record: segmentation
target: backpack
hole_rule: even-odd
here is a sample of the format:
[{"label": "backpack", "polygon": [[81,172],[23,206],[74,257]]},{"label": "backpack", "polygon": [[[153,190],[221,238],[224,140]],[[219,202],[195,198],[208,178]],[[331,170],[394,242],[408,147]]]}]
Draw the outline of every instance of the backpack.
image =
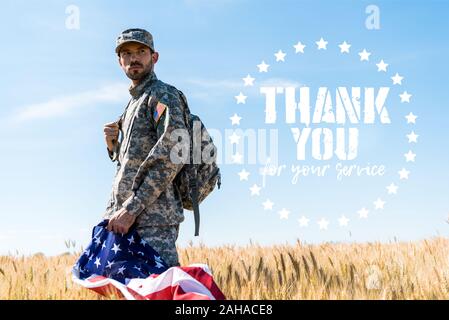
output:
[{"label": "backpack", "polygon": [[[200,118],[190,112],[186,98],[182,91],[178,90],[183,103],[185,112],[184,115],[186,124],[189,131],[190,141],[190,161],[185,164],[174,180],[175,184],[180,192],[183,208],[194,212],[195,230],[195,236],[199,236],[199,226],[200,222],[199,205],[214,189],[216,184],[220,190],[221,182],[221,174],[216,162],[217,149],[213,141]],[[193,149],[199,141],[200,148]],[[208,159],[202,159],[205,152],[208,157]],[[198,150],[200,152],[198,160]],[[209,154],[206,153],[209,150]]]}]

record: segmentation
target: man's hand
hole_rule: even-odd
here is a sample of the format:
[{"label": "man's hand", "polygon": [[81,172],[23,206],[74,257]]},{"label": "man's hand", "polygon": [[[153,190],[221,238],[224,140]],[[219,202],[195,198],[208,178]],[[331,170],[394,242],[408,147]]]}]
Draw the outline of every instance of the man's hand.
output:
[{"label": "man's hand", "polygon": [[129,214],[126,210],[127,209],[122,208],[114,214],[109,221],[107,228],[110,231],[114,231],[112,232],[117,233],[126,234],[129,230],[129,229],[133,224],[137,218],[133,215]]},{"label": "man's hand", "polygon": [[117,122],[111,122],[113,123],[108,123],[104,125],[104,134],[107,147],[110,151],[113,151],[118,141],[119,130],[119,126]]}]

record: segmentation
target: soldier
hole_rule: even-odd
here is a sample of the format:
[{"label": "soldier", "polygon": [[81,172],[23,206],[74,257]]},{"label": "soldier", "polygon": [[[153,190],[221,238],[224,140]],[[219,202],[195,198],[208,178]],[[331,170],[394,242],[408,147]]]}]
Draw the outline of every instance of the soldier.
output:
[{"label": "soldier", "polygon": [[131,97],[123,115],[118,121],[106,124],[104,130],[108,153],[112,161],[118,161],[110,200],[103,218],[109,219],[108,230],[118,233],[125,234],[134,223],[138,232],[162,257],[169,266],[180,265],[175,244],[179,230],[179,224],[184,220],[183,207],[179,191],[173,180],[184,164],[171,160],[170,154],[178,141],[170,138],[171,133],[178,129],[187,130],[184,114],[184,106],[176,88],[159,80],[154,72],[154,66],[158,60],[159,54],[154,50],[153,37],[148,31],[141,29],[127,29],[118,36],[116,43],[119,64],[132,83],[129,90]]}]

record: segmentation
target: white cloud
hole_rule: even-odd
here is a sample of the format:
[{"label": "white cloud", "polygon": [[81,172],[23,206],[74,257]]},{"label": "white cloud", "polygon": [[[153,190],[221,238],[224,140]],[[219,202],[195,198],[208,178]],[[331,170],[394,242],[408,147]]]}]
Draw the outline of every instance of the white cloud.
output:
[{"label": "white cloud", "polygon": [[53,98],[45,102],[33,104],[21,107],[14,113],[11,120],[17,122],[28,121],[36,119],[48,118],[66,115],[73,110],[83,107],[105,103],[115,103],[127,101],[129,94],[128,90],[129,84],[120,82],[122,83],[115,83],[101,87],[95,90],[86,91],[68,95]]}]

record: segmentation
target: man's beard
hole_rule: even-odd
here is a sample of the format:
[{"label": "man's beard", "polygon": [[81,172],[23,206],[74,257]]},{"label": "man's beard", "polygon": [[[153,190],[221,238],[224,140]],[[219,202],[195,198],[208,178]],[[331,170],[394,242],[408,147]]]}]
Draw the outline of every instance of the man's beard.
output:
[{"label": "man's beard", "polygon": [[[150,73],[151,73],[153,65],[151,62],[150,62],[147,67],[141,70],[129,70],[125,72],[128,78],[129,78],[132,80],[140,80],[142,79]],[[144,66],[140,63],[139,63],[135,62],[137,63],[132,63],[130,66],[130,68],[134,66],[138,66],[142,67]]]}]

